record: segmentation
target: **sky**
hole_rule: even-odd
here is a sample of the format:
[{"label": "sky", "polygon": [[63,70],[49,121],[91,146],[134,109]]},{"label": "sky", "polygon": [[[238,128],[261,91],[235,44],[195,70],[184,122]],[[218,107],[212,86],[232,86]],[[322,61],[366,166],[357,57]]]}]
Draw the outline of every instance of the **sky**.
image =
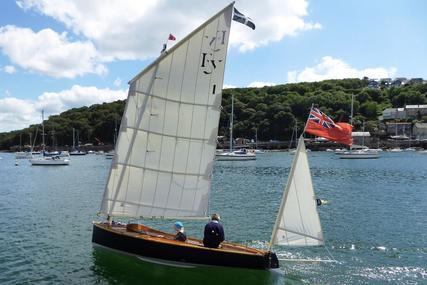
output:
[{"label": "sky", "polygon": [[[118,100],[127,98],[128,82],[158,56],[163,44],[170,33],[177,38],[176,42],[168,42],[170,47],[231,2],[220,0],[141,0],[2,0],[0,4],[0,132],[20,129],[41,122],[41,109],[47,116],[60,113],[71,108]],[[262,0],[237,0],[235,6],[255,23],[256,29],[252,30],[237,22],[232,23],[225,75],[224,88],[243,87],[257,87],[298,82],[310,82],[328,79],[352,78],[421,77],[427,80],[427,16],[427,0]]]}]

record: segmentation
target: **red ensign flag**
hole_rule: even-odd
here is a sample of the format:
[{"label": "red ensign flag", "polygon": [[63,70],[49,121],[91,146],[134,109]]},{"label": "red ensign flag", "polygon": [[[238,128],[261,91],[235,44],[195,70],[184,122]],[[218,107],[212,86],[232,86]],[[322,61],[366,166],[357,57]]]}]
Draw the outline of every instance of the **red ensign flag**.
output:
[{"label": "red ensign flag", "polygon": [[309,117],[307,121],[307,125],[305,131],[310,134],[328,139],[329,140],[334,141],[345,144],[351,146],[352,144],[352,125],[345,123],[334,123],[334,121],[326,115],[316,108],[312,108]]}]

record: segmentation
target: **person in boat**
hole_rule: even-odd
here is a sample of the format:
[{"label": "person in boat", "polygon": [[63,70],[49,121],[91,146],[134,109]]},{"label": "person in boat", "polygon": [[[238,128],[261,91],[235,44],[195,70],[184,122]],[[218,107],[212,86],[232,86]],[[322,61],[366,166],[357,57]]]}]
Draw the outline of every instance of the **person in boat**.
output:
[{"label": "person in boat", "polygon": [[221,217],[217,214],[213,214],[211,217],[211,221],[205,225],[203,243],[205,247],[214,248],[218,248],[221,242],[223,242],[225,238],[224,233],[223,227],[219,222]]},{"label": "person in boat", "polygon": [[317,206],[321,206],[326,204],[329,202],[326,200],[317,198],[316,201]]},{"label": "person in boat", "polygon": [[184,232],[184,227],[182,222],[178,221],[176,223],[175,221],[174,228],[176,232],[177,232],[174,239],[178,241],[186,241],[187,238],[185,233]]}]

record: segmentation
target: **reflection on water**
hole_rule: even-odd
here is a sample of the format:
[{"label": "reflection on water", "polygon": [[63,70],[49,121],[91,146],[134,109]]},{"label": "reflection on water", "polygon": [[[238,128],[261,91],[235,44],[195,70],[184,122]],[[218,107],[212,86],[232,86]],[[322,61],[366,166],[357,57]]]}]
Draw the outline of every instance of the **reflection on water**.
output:
[{"label": "reflection on water", "polygon": [[91,268],[94,274],[99,277],[98,281],[102,283],[106,282],[112,284],[137,284],[152,285],[165,284],[197,285],[240,284],[250,285],[271,284],[302,284],[298,280],[286,277],[286,281],[283,274],[274,271],[239,269],[216,267],[208,267],[200,266],[193,268],[180,268],[171,266],[155,264],[143,261],[134,256],[130,256],[98,247],[93,247],[92,257],[93,259],[93,265]]}]

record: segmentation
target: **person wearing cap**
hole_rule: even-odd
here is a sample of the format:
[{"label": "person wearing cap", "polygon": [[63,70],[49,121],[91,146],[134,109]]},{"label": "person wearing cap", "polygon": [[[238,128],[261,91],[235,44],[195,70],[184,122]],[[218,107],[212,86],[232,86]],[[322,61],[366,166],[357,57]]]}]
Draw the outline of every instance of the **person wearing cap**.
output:
[{"label": "person wearing cap", "polygon": [[187,238],[184,232],[184,227],[182,222],[178,221],[174,223],[174,228],[177,233],[176,234],[174,239],[180,241],[186,241]]},{"label": "person wearing cap", "polygon": [[211,221],[205,225],[203,243],[205,247],[214,248],[218,248],[221,242],[223,242],[225,238],[223,227],[219,222],[221,217],[217,214],[213,214],[211,217]]}]

